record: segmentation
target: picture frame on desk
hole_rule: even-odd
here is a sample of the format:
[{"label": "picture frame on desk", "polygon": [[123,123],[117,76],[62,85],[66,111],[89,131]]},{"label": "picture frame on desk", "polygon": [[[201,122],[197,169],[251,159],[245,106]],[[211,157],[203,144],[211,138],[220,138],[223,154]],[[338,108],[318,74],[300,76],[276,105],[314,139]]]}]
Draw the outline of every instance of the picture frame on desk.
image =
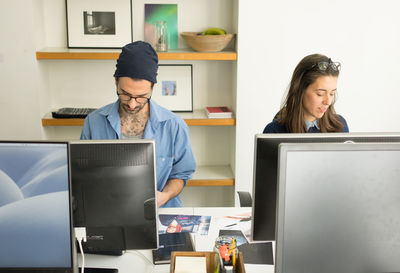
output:
[{"label": "picture frame on desk", "polygon": [[192,64],[159,64],[157,82],[154,87],[152,97],[156,103],[174,112],[193,112],[193,68]]},{"label": "picture frame on desk", "polygon": [[93,1],[87,0],[66,0],[67,48],[121,48],[132,41],[132,8],[130,0],[112,0],[114,1],[102,0]]}]

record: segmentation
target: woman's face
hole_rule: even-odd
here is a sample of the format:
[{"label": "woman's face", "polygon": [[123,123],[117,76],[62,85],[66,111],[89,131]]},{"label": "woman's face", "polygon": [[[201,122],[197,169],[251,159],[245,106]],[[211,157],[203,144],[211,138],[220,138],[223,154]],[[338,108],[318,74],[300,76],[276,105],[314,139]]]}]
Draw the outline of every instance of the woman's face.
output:
[{"label": "woman's face", "polygon": [[305,111],[305,120],[312,122],[314,120],[322,118],[324,114],[327,110],[334,100],[335,94],[337,87],[337,77],[333,76],[321,76],[316,79],[316,81],[307,87],[304,94],[302,103]]}]

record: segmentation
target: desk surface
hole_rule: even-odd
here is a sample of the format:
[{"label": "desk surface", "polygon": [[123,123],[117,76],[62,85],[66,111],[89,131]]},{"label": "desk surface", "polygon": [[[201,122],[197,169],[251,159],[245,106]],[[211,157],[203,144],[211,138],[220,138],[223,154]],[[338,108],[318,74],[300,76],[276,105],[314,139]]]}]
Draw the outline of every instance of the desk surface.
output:
[{"label": "desk surface", "polygon": [[[123,255],[118,257],[101,255],[85,254],[85,267],[93,267],[118,268],[120,273],[134,273],[138,272],[151,273],[169,273],[170,268],[170,264],[162,265],[158,265],[154,266],[152,262],[152,254],[151,250],[145,250],[141,251],[126,251]],[[205,208],[162,208],[158,210],[159,214],[174,214],[197,215],[205,215],[212,216],[209,232],[207,236],[195,235],[193,239],[196,251],[211,251],[216,237],[218,237],[219,228],[214,220],[220,216],[227,216],[251,211],[251,208],[232,207],[216,208]],[[245,264],[246,273],[274,273],[274,265],[261,265]],[[81,258],[79,255],[79,264],[81,264]]]}]

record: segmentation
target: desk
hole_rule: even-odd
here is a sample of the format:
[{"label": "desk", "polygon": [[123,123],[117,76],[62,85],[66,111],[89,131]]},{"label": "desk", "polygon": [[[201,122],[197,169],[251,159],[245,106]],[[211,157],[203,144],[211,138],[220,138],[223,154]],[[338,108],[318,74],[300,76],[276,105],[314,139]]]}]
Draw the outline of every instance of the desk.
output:
[{"label": "desk", "polygon": [[[128,250],[123,255],[118,257],[112,256],[85,254],[85,267],[99,267],[118,268],[120,273],[135,273],[139,272],[148,273],[169,273],[170,268],[169,264],[154,266],[152,262],[152,254],[151,250],[135,251]],[[197,215],[205,215],[212,216],[208,236],[194,235],[193,240],[196,251],[212,251],[215,239],[218,237],[219,228],[216,223],[215,218],[228,215],[250,212],[251,208],[232,207],[216,208],[162,208],[158,210],[159,214],[174,214]],[[246,273],[274,273],[274,265],[261,265],[245,264]],[[79,264],[81,264],[81,258],[79,254]],[[274,252],[275,250],[275,245],[273,242]]]}]

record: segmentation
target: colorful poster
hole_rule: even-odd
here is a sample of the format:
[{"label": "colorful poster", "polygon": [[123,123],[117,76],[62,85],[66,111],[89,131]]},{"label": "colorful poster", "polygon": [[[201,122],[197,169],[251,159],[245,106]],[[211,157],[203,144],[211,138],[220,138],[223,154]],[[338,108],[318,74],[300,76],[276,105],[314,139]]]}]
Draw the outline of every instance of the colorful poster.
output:
[{"label": "colorful poster", "polygon": [[181,215],[159,214],[159,234],[170,233],[176,233],[185,232],[196,233],[200,235],[207,235],[210,226],[211,216],[186,215]]},{"label": "colorful poster", "polygon": [[168,49],[178,49],[178,40],[177,17],[177,4],[145,4],[145,16],[144,33],[144,37],[145,41],[150,43],[156,49],[156,37],[157,39],[156,22],[159,21],[166,21],[167,25],[167,31]]}]

